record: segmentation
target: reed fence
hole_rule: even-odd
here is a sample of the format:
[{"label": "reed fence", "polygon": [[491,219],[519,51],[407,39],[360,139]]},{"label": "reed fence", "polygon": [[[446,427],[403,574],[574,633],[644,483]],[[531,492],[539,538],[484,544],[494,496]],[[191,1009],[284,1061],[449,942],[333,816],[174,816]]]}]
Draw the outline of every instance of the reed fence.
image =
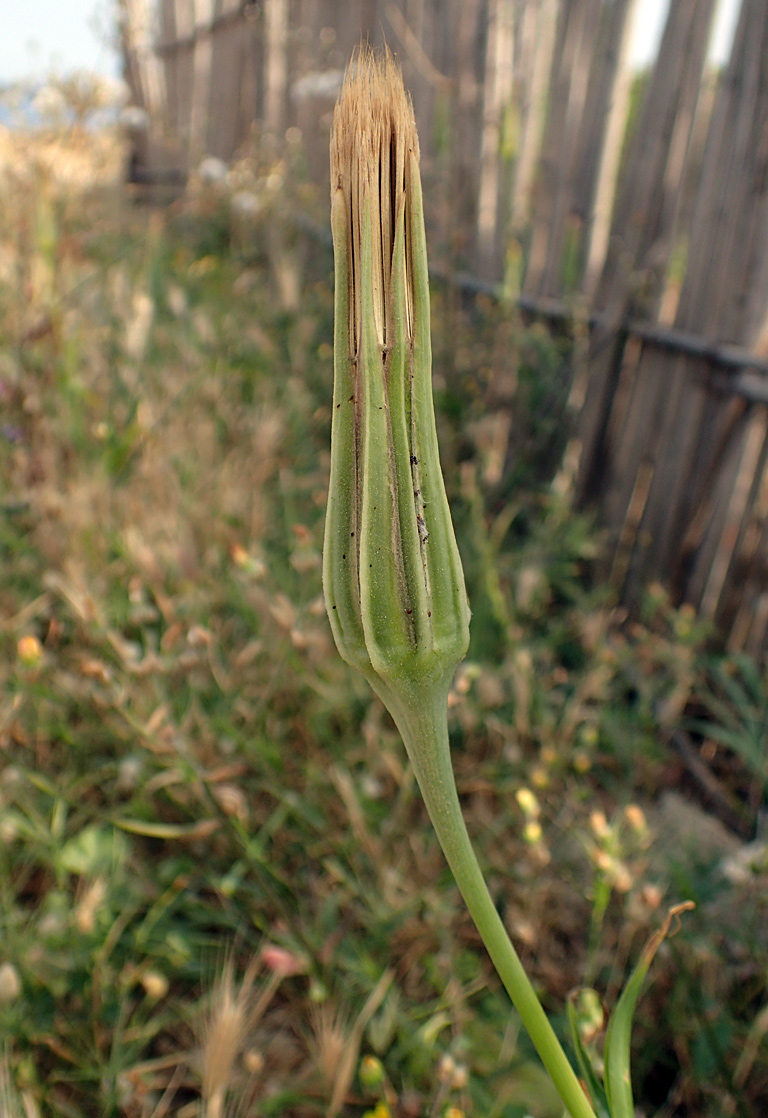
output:
[{"label": "reed fence", "polygon": [[279,146],[290,128],[302,141],[309,176],[326,190],[328,131],[340,73],[361,37],[393,48],[403,66],[418,120],[434,253],[451,272],[471,272],[478,287],[500,293],[532,313],[590,322],[588,359],[573,380],[572,401],[577,417],[571,451],[579,498],[596,508],[607,537],[606,565],[625,605],[636,608],[648,583],[658,580],[718,625],[732,648],[768,655],[768,7],[763,0],[742,0],[730,58],[716,73],[707,55],[718,0],[671,0],[658,58],[640,79],[630,66],[631,31],[639,0],[157,0],[152,51],[146,50],[146,0],[122,0],[128,63],[136,98],[184,145],[189,166],[208,154],[228,160],[256,135]]}]

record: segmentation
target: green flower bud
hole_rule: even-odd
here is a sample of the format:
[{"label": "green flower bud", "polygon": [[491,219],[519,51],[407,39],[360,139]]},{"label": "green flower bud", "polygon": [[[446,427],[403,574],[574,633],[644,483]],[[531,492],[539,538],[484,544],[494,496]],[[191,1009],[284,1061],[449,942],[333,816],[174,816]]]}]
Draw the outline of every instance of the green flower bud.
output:
[{"label": "green flower bud", "polygon": [[380,1087],[384,1084],[386,1077],[384,1067],[381,1061],[378,1057],[371,1055],[366,1055],[360,1062],[358,1073],[361,1084],[368,1090]]},{"label": "green flower bud", "polygon": [[432,395],[429,290],[417,136],[412,107],[396,65],[389,56],[379,60],[364,49],[347,75],[335,112],[331,143],[332,223],[335,263],[334,389],[330,480],[323,567],[325,600],[335,641],[344,660],[364,673],[401,725],[402,713],[438,691],[442,701],[469,642],[469,615],[463,574],[441,472]]}]

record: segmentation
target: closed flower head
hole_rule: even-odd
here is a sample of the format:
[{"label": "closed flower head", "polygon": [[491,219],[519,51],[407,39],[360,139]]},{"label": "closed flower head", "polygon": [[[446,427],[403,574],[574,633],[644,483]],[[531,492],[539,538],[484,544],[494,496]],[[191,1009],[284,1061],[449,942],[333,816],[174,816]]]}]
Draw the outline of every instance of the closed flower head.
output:
[{"label": "closed flower head", "polygon": [[412,106],[391,55],[377,60],[369,49],[362,49],[346,76],[335,113],[331,144],[332,227],[335,259],[335,321],[332,459],[324,554],[324,583],[326,603],[336,643],[344,660],[363,671],[398,720],[398,707],[414,705],[424,686],[446,690],[467,646],[469,617],[463,575],[440,468],[432,395],[429,296],[417,135]]}]

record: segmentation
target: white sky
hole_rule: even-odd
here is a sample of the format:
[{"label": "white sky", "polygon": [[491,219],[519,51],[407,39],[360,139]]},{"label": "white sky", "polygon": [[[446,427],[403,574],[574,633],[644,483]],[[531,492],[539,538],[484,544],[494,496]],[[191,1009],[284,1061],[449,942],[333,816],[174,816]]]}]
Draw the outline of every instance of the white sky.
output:
[{"label": "white sky", "polygon": [[[61,75],[76,69],[82,69],[110,76],[119,76],[120,61],[109,41],[113,26],[115,6],[111,0],[1,0],[0,7],[4,7],[0,40],[0,84],[31,78],[42,79],[52,73]],[[670,0],[639,0],[634,38],[633,58],[638,66],[647,64],[656,51]],[[713,55],[719,62],[725,57],[731,41],[739,0],[721,0],[713,41]]]},{"label": "white sky", "polygon": [[0,0],[1,21],[0,46],[0,84],[29,79],[43,79],[53,73],[63,75],[75,70],[85,70],[112,77],[119,76],[120,68],[119,59],[108,38],[114,35],[114,6],[111,0]]},{"label": "white sky", "polygon": [[[636,13],[632,53],[633,61],[639,68],[647,65],[654,57],[657,51],[671,0],[639,0]],[[727,58],[732,41],[741,0],[719,0],[710,52],[712,59],[720,64]]]}]

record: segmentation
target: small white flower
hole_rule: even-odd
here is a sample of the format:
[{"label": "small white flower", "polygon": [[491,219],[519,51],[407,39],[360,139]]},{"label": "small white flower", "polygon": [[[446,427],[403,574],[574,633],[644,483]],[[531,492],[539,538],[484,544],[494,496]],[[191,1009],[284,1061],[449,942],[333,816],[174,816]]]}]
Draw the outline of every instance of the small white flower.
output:
[{"label": "small white flower", "polygon": [[123,79],[103,78],[101,84],[103,100],[105,105],[111,105],[117,107],[126,107],[130,101],[131,91],[127,83]]},{"label": "small white flower", "polygon": [[314,97],[335,98],[342,84],[344,75],[343,71],[335,69],[322,72],[311,72],[296,81],[291,88],[292,99],[299,102]]},{"label": "small white flower", "polygon": [[198,175],[200,179],[204,184],[214,186],[224,184],[227,178],[228,172],[227,164],[222,160],[218,158],[209,156],[203,159],[199,165],[198,170]]},{"label": "small white flower", "polygon": [[257,195],[249,191],[239,191],[233,195],[231,202],[232,213],[238,217],[247,219],[257,217],[262,208],[262,204]]},{"label": "small white flower", "polygon": [[40,88],[34,98],[32,104],[35,111],[44,117],[60,117],[66,112],[67,106],[66,98],[60,89],[55,86],[46,85]]},{"label": "small white flower", "polygon": [[146,110],[139,106],[135,105],[128,105],[120,111],[119,120],[120,126],[127,132],[145,132],[149,130],[150,118]]}]

